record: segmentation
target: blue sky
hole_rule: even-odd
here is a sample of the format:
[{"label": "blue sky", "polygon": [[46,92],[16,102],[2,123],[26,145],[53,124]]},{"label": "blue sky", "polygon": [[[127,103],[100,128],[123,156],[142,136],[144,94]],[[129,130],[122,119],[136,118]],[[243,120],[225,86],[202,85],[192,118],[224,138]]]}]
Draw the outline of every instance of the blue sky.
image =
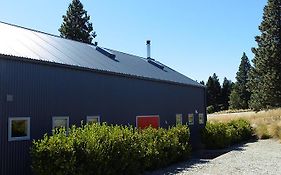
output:
[{"label": "blue sky", "polygon": [[[243,53],[245,51],[251,61],[253,57],[251,47],[257,46],[254,37],[259,34],[258,26],[262,19],[263,8],[266,4],[267,0],[235,0],[231,1],[223,0],[177,0],[173,1],[169,0],[144,0],[140,1],[132,0],[80,0],[84,5],[85,10],[87,10],[98,36],[95,40],[98,41],[99,45],[105,47],[141,56],[146,57],[146,47],[145,43],[147,39],[151,39],[151,54],[153,58],[163,63],[189,77],[198,81],[202,80],[206,81],[214,72],[218,75],[221,83],[224,77],[235,81],[235,76]],[[28,0],[24,1],[12,0],[1,1],[0,14],[0,21],[6,22],[42,31],[53,34],[59,35],[58,29],[62,22],[62,15],[64,15],[71,0]]]}]

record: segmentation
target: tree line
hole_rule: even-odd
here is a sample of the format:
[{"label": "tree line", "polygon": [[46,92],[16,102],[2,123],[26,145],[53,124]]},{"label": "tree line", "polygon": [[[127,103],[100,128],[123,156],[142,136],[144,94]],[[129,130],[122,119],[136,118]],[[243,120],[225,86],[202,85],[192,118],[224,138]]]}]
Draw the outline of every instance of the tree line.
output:
[{"label": "tree line", "polygon": [[[235,83],[225,77],[221,86],[218,76],[217,76],[215,72],[213,75],[209,77],[207,83],[206,82],[207,94],[207,101],[208,109],[207,109],[209,113],[215,112],[223,110],[234,109],[247,109],[249,108],[248,104],[250,97],[250,93],[247,87],[247,84],[249,80],[249,73],[251,66],[248,58],[244,52],[239,67],[238,71],[236,74],[236,81]],[[199,82],[204,85],[204,81]]]},{"label": "tree line", "polygon": [[281,106],[281,0],[268,0],[267,4],[264,8],[263,18],[259,28],[261,34],[255,37],[255,41],[257,42],[257,47],[251,49],[254,54],[254,57],[252,61],[253,65],[251,65],[248,58],[244,52],[236,75],[236,82],[233,83],[225,78],[221,87],[217,76],[214,72],[213,76],[210,76],[206,84],[207,90],[207,97],[208,111],[211,112],[230,109],[252,109],[256,111],[279,107]]}]

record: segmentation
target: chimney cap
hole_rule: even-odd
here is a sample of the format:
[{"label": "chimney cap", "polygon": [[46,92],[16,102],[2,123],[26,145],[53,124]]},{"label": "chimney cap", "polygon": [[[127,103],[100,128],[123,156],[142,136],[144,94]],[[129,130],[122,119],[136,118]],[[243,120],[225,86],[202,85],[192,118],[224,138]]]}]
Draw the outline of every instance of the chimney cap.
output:
[{"label": "chimney cap", "polygon": [[148,40],[146,42],[147,44],[151,44],[149,43],[152,41]]}]

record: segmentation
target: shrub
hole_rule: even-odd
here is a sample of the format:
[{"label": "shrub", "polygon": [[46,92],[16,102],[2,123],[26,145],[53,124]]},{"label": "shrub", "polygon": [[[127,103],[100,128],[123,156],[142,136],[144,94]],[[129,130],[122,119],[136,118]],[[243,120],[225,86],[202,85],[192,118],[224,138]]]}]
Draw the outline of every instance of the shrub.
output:
[{"label": "shrub", "polygon": [[188,143],[189,139],[189,129],[185,126],[180,125],[176,127],[173,127],[168,130],[161,128],[160,129],[148,128],[144,130],[140,130],[140,136],[142,140],[140,144],[145,151],[143,152],[145,153],[143,161],[145,169],[150,170],[159,168],[188,157],[190,153],[191,149]]},{"label": "shrub", "polygon": [[189,157],[191,149],[188,143],[189,139],[189,130],[187,126],[178,126],[167,129],[154,129],[150,127],[143,130],[136,129],[132,127],[122,126],[109,126],[105,124],[93,124],[80,127],[73,126],[66,136],[64,129],[56,130],[52,136],[45,135],[43,139],[34,141],[31,150],[32,164],[32,168],[35,174],[42,175],[68,175],[73,174],[80,175],[101,174],[105,175],[116,174],[138,174],[144,171],[164,166],[171,163]]},{"label": "shrub", "polygon": [[61,174],[69,175],[73,173],[75,162],[74,151],[72,145],[74,144],[70,143],[74,140],[70,138],[68,140],[65,135],[65,131],[62,129],[58,130],[56,130],[54,136],[50,137],[44,134],[44,138],[38,142],[33,142],[33,148],[31,152],[34,161],[32,166],[35,167],[35,174],[47,175],[52,174],[54,173],[63,175]]},{"label": "shrub", "polygon": [[249,122],[245,120],[241,119],[237,120],[233,120],[228,123],[214,122],[207,122],[206,126],[202,131],[202,140],[206,147],[206,148],[213,149],[219,149],[224,148],[233,144],[241,142],[251,138],[253,134],[253,130]]},{"label": "shrub", "polygon": [[203,130],[202,132],[202,136],[203,142],[207,148],[214,149],[219,148],[223,148],[229,144],[230,143],[230,139],[229,132],[225,132],[227,131],[227,125],[223,123],[213,123],[207,122],[206,126]]},{"label": "shrub", "polygon": [[253,133],[253,128],[251,126],[250,122],[246,120],[242,119],[237,119],[239,120],[233,120],[228,123],[228,126],[233,128],[234,129],[232,133],[232,143],[239,143],[239,142],[247,140],[252,137]]}]

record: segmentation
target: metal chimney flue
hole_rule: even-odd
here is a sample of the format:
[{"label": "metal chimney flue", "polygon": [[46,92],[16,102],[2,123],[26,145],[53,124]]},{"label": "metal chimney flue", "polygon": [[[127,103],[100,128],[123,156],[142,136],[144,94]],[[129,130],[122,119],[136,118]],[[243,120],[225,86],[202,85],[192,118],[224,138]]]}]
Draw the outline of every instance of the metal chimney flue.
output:
[{"label": "metal chimney flue", "polygon": [[150,45],[151,41],[149,40],[146,41],[147,49],[147,59],[151,59],[151,49]]}]

